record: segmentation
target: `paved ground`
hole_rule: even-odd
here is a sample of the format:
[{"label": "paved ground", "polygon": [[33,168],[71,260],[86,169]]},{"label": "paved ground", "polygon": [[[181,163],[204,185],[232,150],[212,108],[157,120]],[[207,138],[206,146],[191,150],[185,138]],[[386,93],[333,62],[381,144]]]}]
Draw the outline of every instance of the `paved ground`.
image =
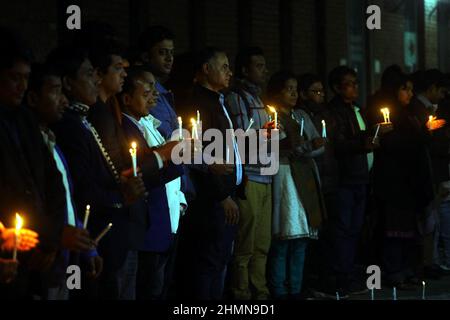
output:
[{"label": "paved ground", "polygon": [[[446,276],[439,280],[427,280],[426,283],[426,293],[425,291],[426,300],[450,300],[450,276]],[[422,300],[422,288],[420,288],[416,291],[397,291],[397,300]],[[375,290],[375,300],[393,300],[393,290],[390,288],[380,289],[382,290]],[[353,296],[348,300],[370,300],[371,298],[370,291],[366,294],[357,296]]]}]

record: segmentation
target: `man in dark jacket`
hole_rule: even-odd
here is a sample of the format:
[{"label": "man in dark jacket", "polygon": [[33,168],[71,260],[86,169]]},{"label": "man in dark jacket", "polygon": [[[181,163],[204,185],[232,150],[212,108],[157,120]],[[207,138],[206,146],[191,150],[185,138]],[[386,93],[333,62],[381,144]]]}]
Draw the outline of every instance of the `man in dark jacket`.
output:
[{"label": "man in dark jacket", "polygon": [[377,146],[372,140],[370,129],[366,124],[355,102],[358,96],[358,85],[355,71],[347,67],[342,66],[334,69],[329,76],[329,84],[335,95],[329,103],[329,107],[335,122],[335,126],[332,139],[338,167],[338,182],[335,201],[335,214],[330,216],[334,225],[334,271],[336,275],[337,290],[344,295],[348,293],[356,293],[362,289],[352,285],[351,278],[354,265],[356,250],[364,219],[367,189],[369,182],[369,173],[373,164],[373,156],[372,152]]},{"label": "man in dark jacket", "polygon": [[[11,285],[0,285],[0,298],[18,298],[31,297],[30,284],[30,263],[36,262],[46,270],[52,264],[61,240],[65,209],[64,192],[60,175],[42,140],[37,122],[29,110],[21,106],[22,100],[26,91],[30,72],[30,60],[28,51],[19,38],[8,30],[0,29],[0,98],[0,173],[0,220],[7,224],[14,222],[14,213],[19,212],[24,219],[26,226],[36,230],[40,237],[40,245],[28,255],[19,255],[20,262],[17,278]],[[38,274],[38,281],[42,280]]]},{"label": "man in dark jacket", "polygon": [[[243,168],[239,160],[237,143],[229,146],[230,153],[234,151],[236,165],[231,166],[231,171],[227,174],[220,174],[214,165],[201,169],[193,167],[191,176],[198,197],[190,204],[184,225],[185,237],[190,240],[191,258],[194,264],[189,272],[193,272],[191,285],[194,289],[194,298],[202,300],[218,300],[222,298],[224,286],[226,267],[231,257],[233,242],[239,217],[239,209],[235,201],[238,187],[242,185],[243,179]],[[233,129],[232,121],[224,105],[224,96],[220,91],[228,87],[232,73],[229,68],[228,58],[224,52],[214,48],[208,48],[197,55],[197,60],[195,64],[197,85],[193,88],[192,104],[200,111],[202,124],[202,132],[212,128],[220,131],[225,140],[226,130]],[[208,145],[204,143],[204,148]]]}]

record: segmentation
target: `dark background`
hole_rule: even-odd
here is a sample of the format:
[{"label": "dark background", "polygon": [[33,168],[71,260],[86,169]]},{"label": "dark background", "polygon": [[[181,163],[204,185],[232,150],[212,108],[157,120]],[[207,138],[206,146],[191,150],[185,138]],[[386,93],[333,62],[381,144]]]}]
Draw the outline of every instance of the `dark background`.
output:
[{"label": "dark background", "polygon": [[[239,47],[248,44],[261,46],[265,51],[270,71],[274,72],[282,68],[288,68],[297,73],[315,72],[323,76],[334,67],[340,64],[346,64],[359,70],[362,94],[375,90],[379,83],[382,70],[394,62],[411,72],[419,68],[432,68],[437,67],[446,72],[450,72],[450,0],[243,0],[92,0],[88,1],[44,0],[35,1],[16,0],[1,2],[0,23],[16,28],[31,42],[36,56],[40,60],[57,44],[67,38],[66,19],[66,7],[71,4],[80,5],[82,14],[82,24],[90,20],[98,20],[110,23],[116,28],[124,44],[133,44],[140,31],[148,25],[161,24],[173,30],[176,35],[176,54],[207,45],[219,46],[227,51],[232,62]],[[382,13],[382,29],[373,31],[366,30],[366,7],[372,4],[380,5]]]}]

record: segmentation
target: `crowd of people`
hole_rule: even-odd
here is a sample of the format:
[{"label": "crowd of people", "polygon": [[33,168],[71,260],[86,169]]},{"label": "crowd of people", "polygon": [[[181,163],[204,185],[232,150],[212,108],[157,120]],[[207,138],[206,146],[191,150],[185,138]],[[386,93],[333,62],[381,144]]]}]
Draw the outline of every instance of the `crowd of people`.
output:
[{"label": "crowd of people", "polygon": [[[248,47],[240,49],[232,70],[226,51],[209,46],[197,52],[174,56],[176,40],[172,32],[163,26],[150,26],[140,36],[136,47],[127,50],[121,45],[111,27],[95,22],[77,32],[70,43],[53,49],[42,63],[35,63],[25,42],[13,31],[0,27],[0,222],[0,298],[6,299],[77,300],[102,299],[125,300],[248,300],[328,298],[344,298],[367,291],[365,265],[380,265],[383,285],[413,291],[427,278],[439,279],[450,272],[450,127],[450,77],[437,70],[421,70],[409,75],[396,64],[385,69],[379,90],[367,97],[360,97],[357,72],[346,66],[335,67],[325,80],[311,73],[297,75],[285,69],[270,76],[262,48]],[[179,127],[178,117],[186,118],[201,114],[202,131],[217,129],[225,136],[228,129],[253,129],[279,141],[279,170],[273,175],[262,174],[265,164],[258,160],[255,152],[242,152],[234,136],[232,142],[233,163],[174,164],[171,152],[186,141],[171,138]],[[66,269],[72,264],[81,267],[81,289],[68,289]],[[129,147],[136,141],[138,165],[135,171]],[[24,227],[15,229],[16,212],[23,218]],[[268,105],[276,106],[276,121]],[[203,141],[204,150],[212,141]],[[327,90],[333,95],[326,101]]]}]

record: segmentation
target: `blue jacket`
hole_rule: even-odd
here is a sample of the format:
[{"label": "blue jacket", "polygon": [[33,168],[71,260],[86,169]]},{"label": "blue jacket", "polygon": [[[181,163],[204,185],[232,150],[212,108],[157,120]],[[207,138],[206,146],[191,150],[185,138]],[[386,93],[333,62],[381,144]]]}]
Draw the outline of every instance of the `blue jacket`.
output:
[{"label": "blue jacket", "polygon": [[151,109],[150,113],[156,118],[162,122],[158,130],[165,139],[165,140],[169,140],[172,134],[177,128],[177,116],[174,110],[174,97],[172,93],[164,88],[158,81],[155,86],[159,94],[157,105]]},{"label": "blue jacket", "polygon": [[[159,183],[157,186],[153,181],[146,181],[145,176],[144,179],[148,193],[147,202],[147,211],[150,222],[150,226],[145,236],[145,240],[140,249],[141,251],[158,252],[164,252],[168,250],[171,244],[172,238],[169,208],[168,205],[165,184],[183,175],[183,166],[170,164],[167,168],[161,169]],[[140,149],[144,149],[141,154],[147,154],[153,151],[147,145],[147,143],[140,129],[131,121],[127,118],[123,116],[122,125],[128,140],[136,141]],[[138,159],[138,164],[146,159]]]}]

